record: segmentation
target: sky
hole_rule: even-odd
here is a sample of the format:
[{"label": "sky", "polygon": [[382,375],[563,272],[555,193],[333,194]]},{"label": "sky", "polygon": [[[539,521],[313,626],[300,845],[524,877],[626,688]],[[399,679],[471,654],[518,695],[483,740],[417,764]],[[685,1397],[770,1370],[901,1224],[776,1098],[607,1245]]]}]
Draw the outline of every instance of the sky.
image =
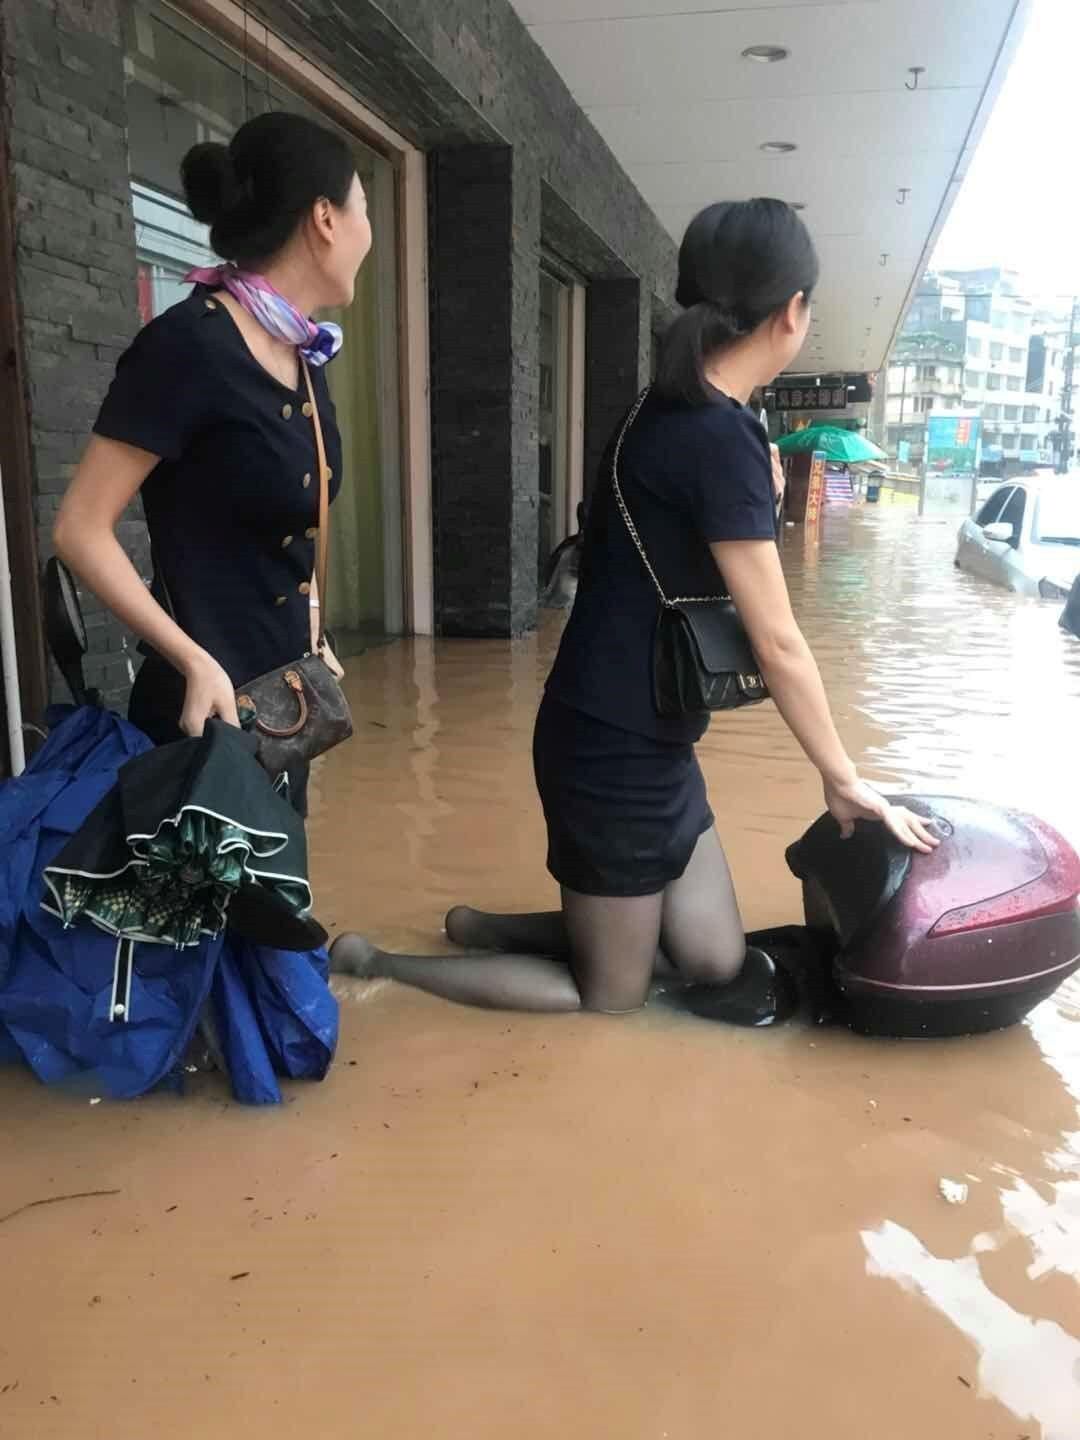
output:
[{"label": "sky", "polygon": [[1035,0],[1031,19],[935,254],[934,268],[972,268],[999,265],[1020,271],[1023,292],[1042,304],[1080,291],[1080,0]]}]

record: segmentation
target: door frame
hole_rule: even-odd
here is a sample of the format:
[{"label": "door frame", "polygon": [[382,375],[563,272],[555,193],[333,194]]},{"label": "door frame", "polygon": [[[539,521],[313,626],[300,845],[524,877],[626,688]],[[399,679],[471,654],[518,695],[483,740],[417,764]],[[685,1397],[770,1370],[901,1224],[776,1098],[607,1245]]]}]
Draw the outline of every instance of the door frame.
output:
[{"label": "door frame", "polygon": [[554,548],[577,529],[576,511],[584,496],[586,321],[586,285],[584,279],[563,261],[546,250],[542,253],[539,269],[564,289],[565,325],[557,335],[558,362],[564,385],[558,399],[562,422],[563,464],[556,471],[558,482],[552,488],[552,544]]},{"label": "door frame", "polygon": [[[400,477],[399,504],[383,504],[387,630],[397,618],[397,629],[420,635],[434,634],[434,574],[431,482],[430,367],[428,312],[426,156],[318,66],[234,0],[168,0],[177,10],[204,26],[323,111],[338,124],[389,161],[392,167],[391,194],[376,198],[393,202],[398,246],[392,259],[397,279],[397,334],[380,325],[380,361],[389,362],[389,373],[380,365],[383,381],[379,402],[386,446],[383,485],[387,491],[396,479],[392,472],[395,459]],[[396,425],[388,421],[396,409]]]}]

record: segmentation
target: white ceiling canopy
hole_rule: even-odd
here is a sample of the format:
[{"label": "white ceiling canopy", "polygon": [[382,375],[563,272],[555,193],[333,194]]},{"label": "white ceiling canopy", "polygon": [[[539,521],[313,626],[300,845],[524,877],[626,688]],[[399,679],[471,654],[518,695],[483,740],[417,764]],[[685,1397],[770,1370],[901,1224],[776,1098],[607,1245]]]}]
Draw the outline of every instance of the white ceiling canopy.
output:
[{"label": "white ceiling canopy", "polygon": [[[771,195],[801,206],[821,253],[822,271],[813,329],[797,369],[801,371],[878,370],[961,182],[1021,32],[1031,0],[695,0],[517,0],[518,12],[619,160],[676,240],[697,211],[713,201]],[[746,56],[755,47],[787,53],[774,61]],[[770,153],[771,144],[796,147]],[[989,234],[987,263],[994,262]]]}]

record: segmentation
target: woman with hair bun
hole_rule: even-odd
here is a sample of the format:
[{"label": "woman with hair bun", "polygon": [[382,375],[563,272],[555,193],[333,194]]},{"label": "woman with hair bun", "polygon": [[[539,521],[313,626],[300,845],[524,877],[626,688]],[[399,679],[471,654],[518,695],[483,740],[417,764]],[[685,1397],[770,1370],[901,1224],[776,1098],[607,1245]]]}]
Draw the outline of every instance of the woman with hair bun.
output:
[{"label": "woman with hair bun", "polygon": [[[193,272],[191,296],[148,323],[122,357],[85,453],[61,507],[55,529],[55,549],[74,573],[139,640],[145,657],[132,694],[129,719],[157,744],[201,732],[210,716],[237,723],[235,691],[241,685],[293,660],[311,648],[313,609],[323,598],[313,593],[319,494],[314,423],[303,370],[308,367],[325,442],[332,499],[340,485],[341,442],[323,368],[342,344],[339,329],[308,318],[322,309],[351,304],[357,272],[372,244],[365,195],[346,139],[303,117],[271,112],[244,123],[229,144],[197,144],[182,161],[183,190],[193,216],[207,225],[222,266]],[[141,492],[153,551],[154,579],[149,592],[116,537],[117,525]],[[290,774],[292,800],[303,811],[307,775]]]},{"label": "woman with hair bun", "polygon": [[781,484],[766,433],[747,402],[791,363],[804,343],[819,266],[812,240],[794,209],[774,199],[714,204],[693,219],[680,248],[677,299],[683,311],[665,336],[658,379],[611,438],[591,504],[581,555],[576,598],[536,721],[534,767],[548,832],[548,868],[562,890],[560,912],[501,917],[458,906],[446,918],[449,939],[484,953],[445,959],[384,954],[358,936],[341,936],[331,956],[334,967],[360,975],[388,977],[464,1003],[541,1011],[633,1011],[645,1002],[654,971],[719,987],[714,1014],[748,1024],[762,1019],[758,998],[769,990],[771,960],[747,946],[736,898],[693,746],[707,730],[708,713],[658,713],[651,684],[652,643],[658,615],[658,595],[618,503],[612,472],[619,439],[618,480],[647,555],[667,595],[700,597],[731,594],[770,692],[793,735],[822,776],[827,807],[849,834],[858,818],[882,822],[904,845],[926,852],[937,843],[918,816],[890,804],[860,779],[836,732],[817,665],[793,617],[776,543],[775,500]]}]

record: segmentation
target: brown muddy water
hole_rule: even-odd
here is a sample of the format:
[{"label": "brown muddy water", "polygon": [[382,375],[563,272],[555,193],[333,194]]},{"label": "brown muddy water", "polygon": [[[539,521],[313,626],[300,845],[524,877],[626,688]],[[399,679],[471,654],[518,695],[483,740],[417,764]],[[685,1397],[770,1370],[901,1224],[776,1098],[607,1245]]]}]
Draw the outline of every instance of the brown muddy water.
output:
[{"label": "brown muddy water", "polygon": [[[633,1018],[516,1016],[470,1011],[384,984],[344,986],[340,1058],[324,1086],[293,1088],[285,1107],[260,1113],[234,1106],[214,1076],[185,1097],[91,1107],[8,1072],[2,1082],[0,1215],[37,1197],[104,1188],[120,1194],[30,1209],[0,1226],[0,1435],[6,1440],[277,1440],[281,1437],[482,1440],[701,1440],[718,1435],[844,1440],[1076,1440],[1080,1435],[1080,988],[1065,989],[1012,1032],[972,1040],[894,1043],[801,1027],[747,1034],[653,1009]],[[798,610],[819,657],[845,733],[869,775],[891,787],[983,795],[1036,810],[1080,842],[1080,645],[1058,632],[1055,609],[995,592],[953,572],[951,529],[888,510],[827,516],[819,549],[789,536],[786,560]],[[442,913],[455,900],[515,910],[552,904],[528,754],[534,707],[559,626],[555,617],[537,637],[512,645],[401,643],[352,663],[358,739],[328,759],[314,785],[313,863],[324,917],[394,946],[438,946]],[[774,714],[763,709],[716,722],[701,753],[750,926],[798,920],[798,894],[783,865],[783,848],[819,810],[818,785]],[[943,1199],[943,1178],[969,1187],[966,1204]]]}]

